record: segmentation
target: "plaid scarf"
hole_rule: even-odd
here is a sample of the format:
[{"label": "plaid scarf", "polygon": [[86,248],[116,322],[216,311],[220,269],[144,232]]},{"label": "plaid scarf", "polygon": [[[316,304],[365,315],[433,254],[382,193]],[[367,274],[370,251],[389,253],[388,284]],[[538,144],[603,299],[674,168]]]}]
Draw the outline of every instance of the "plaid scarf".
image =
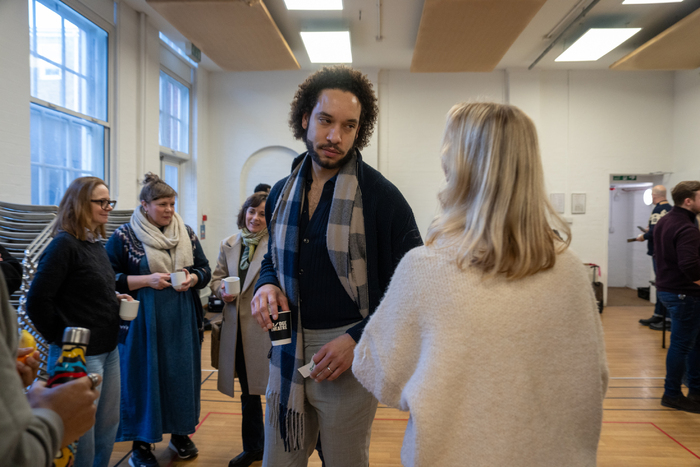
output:
[{"label": "plaid scarf", "polygon": [[[311,159],[308,154],[295,168],[283,187],[273,213],[270,224],[270,249],[278,280],[292,307],[292,343],[272,348],[270,377],[266,397],[268,410],[272,411],[272,426],[278,428],[286,451],[303,449],[304,431],[304,379],[297,370],[305,364],[303,338],[299,309],[299,289],[297,276],[300,215],[304,204],[306,179]],[[327,230],[327,247],[330,259],[346,292],[355,302],[363,318],[369,315],[369,291],[367,281],[366,248],[362,199],[357,176],[358,164],[357,154],[339,170],[335,186]]]}]

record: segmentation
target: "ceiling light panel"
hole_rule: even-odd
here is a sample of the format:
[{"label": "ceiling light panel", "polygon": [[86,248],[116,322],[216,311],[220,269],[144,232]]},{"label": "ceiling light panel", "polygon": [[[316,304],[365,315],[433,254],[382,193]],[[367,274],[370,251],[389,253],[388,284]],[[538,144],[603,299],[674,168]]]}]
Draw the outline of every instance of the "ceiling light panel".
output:
[{"label": "ceiling light panel", "polygon": [[349,31],[325,31],[323,32],[302,32],[300,33],[311,63],[352,63],[352,57]]},{"label": "ceiling light panel", "polygon": [[557,62],[588,61],[596,61],[621,44],[641,30],[641,28],[591,28],[565,51],[554,60]]},{"label": "ceiling light panel", "polygon": [[343,10],[342,0],[285,0],[285,3],[288,10]]},{"label": "ceiling light panel", "polygon": [[622,2],[624,3],[622,4],[650,4],[671,3],[678,3],[684,1],[682,0],[626,0]]}]

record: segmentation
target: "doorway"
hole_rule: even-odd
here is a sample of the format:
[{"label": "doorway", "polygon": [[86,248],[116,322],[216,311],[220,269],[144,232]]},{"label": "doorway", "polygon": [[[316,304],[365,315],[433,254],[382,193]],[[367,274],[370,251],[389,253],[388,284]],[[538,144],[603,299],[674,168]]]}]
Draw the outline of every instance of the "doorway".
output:
[{"label": "doorway", "polygon": [[[608,253],[608,306],[640,306],[655,304],[655,291],[649,282],[654,276],[651,259],[647,254],[647,242],[627,241],[636,238],[647,226],[652,209],[650,190],[655,185],[663,183],[663,175],[613,174],[610,178],[610,189]],[[649,300],[637,297],[637,289],[650,287]]]}]

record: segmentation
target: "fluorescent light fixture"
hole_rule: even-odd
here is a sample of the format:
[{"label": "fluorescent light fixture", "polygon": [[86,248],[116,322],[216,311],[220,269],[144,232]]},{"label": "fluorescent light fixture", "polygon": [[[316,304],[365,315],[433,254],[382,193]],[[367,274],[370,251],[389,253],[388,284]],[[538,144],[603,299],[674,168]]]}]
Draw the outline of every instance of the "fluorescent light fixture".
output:
[{"label": "fluorescent light fixture", "polygon": [[649,4],[670,3],[678,3],[684,1],[682,0],[626,0],[622,2],[624,3],[622,4]]},{"label": "fluorescent light fixture", "polygon": [[302,32],[300,33],[311,63],[351,63],[352,59],[350,39],[350,35],[349,31],[326,31],[324,32]]},{"label": "fluorescent light fixture", "polygon": [[564,52],[555,59],[556,62],[583,61],[596,61],[637,33],[642,28],[591,28]]},{"label": "fluorescent light fixture", "polygon": [[343,10],[342,0],[285,0],[285,3],[288,10]]}]

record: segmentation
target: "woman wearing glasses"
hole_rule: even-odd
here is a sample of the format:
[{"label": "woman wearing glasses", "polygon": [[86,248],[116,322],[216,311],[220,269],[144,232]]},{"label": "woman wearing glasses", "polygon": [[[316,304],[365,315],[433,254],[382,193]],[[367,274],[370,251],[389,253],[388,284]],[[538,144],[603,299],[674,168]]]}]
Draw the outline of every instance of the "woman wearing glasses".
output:
[{"label": "woman wearing glasses", "polygon": [[53,239],[41,256],[36,274],[27,297],[27,312],[36,327],[50,344],[48,368],[53,366],[61,353],[61,341],[64,328],[74,326],[88,328],[91,334],[86,356],[88,373],[99,373],[103,379],[97,404],[96,422],[94,427],[80,438],[75,459],[75,467],[108,466],[119,422],[120,384],[120,366],[117,345],[119,326],[119,304],[121,298],[132,299],[127,295],[115,295],[115,275],[101,240],[105,235],[105,225],[117,201],[110,200],[109,190],[103,180],[95,177],[79,177],[72,182],[61,200],[53,227]]},{"label": "woman wearing glasses", "polygon": [[[147,173],[140,194],[141,203],[134,212],[129,223],[118,228],[107,243],[106,248],[117,277],[117,289],[124,292],[135,292],[140,305],[137,317],[131,324],[124,343],[119,345],[122,358],[122,395],[121,420],[117,441],[133,441],[133,451],[129,462],[131,466],[149,467],[158,465],[150,444],[161,441],[164,433],[171,433],[170,446],[183,460],[198,455],[198,450],[188,436],[194,432],[199,419],[201,367],[200,349],[202,310],[198,289],[204,288],[210,281],[211,271],[198,239],[191,228],[185,224],[174,208],[177,192],[155,174]],[[185,282],[179,287],[173,287],[170,274],[181,270],[185,273]]]}]

